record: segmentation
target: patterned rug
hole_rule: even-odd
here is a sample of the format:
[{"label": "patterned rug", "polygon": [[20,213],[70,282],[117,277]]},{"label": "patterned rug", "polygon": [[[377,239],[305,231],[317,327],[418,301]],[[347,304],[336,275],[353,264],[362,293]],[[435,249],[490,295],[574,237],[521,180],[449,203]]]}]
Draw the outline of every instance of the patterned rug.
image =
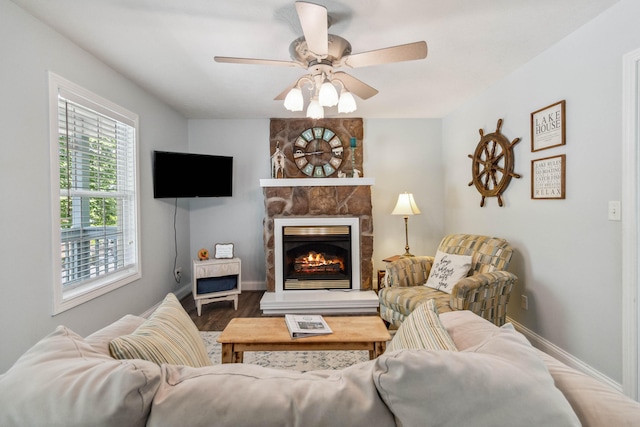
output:
[{"label": "patterned rug", "polygon": [[[267,367],[277,368],[300,371],[304,372],[313,370],[330,369],[341,369],[362,362],[369,360],[369,356],[368,351],[285,351],[281,352],[262,351],[258,352],[244,352],[244,363],[249,363]],[[221,345],[215,341],[221,332],[200,332],[209,356],[214,364],[221,364]]]}]

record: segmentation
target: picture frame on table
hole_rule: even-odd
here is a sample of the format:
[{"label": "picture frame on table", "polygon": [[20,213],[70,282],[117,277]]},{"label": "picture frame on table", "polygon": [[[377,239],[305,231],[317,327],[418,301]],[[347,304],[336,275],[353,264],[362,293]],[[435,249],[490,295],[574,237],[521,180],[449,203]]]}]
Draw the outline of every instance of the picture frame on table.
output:
[{"label": "picture frame on table", "polygon": [[564,145],[566,144],[566,101],[563,100],[531,113],[531,151],[534,152]]},{"label": "picture frame on table", "polygon": [[565,199],[566,195],[566,184],[565,180],[566,170],[566,155],[560,155],[537,159],[531,161],[531,199]]},{"label": "picture frame on table", "polygon": [[234,243],[216,243],[214,246],[214,258],[219,259],[229,259],[234,258]]}]

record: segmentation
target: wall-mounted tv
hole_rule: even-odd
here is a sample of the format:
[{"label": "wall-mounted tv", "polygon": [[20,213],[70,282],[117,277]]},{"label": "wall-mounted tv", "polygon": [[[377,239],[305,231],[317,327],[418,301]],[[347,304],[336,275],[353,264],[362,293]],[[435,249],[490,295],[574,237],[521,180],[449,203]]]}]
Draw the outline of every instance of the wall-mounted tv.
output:
[{"label": "wall-mounted tv", "polygon": [[158,151],[153,151],[153,180],[154,198],[179,198],[202,197],[228,197],[232,195],[233,157],[224,156]]}]

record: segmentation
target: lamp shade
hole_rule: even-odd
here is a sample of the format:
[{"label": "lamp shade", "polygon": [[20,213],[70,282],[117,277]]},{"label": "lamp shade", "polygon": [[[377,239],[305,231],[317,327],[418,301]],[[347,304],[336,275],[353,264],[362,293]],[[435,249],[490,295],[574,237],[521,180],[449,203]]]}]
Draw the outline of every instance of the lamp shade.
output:
[{"label": "lamp shade", "polygon": [[350,92],[345,89],[344,88],[341,92],[338,104],[338,109],[339,113],[348,113],[356,111],[356,104],[355,100],[353,96]]},{"label": "lamp shade", "polygon": [[392,215],[400,215],[407,216],[419,214],[421,213],[415,202],[414,198],[412,193],[401,193],[398,198],[396,205],[392,212]]},{"label": "lamp shade", "polygon": [[292,111],[302,111],[303,107],[303,102],[304,102],[302,93],[300,88],[294,87],[288,93],[284,101],[284,106],[287,110]]},{"label": "lamp shade", "polygon": [[318,96],[318,100],[321,106],[326,107],[330,107],[335,106],[338,102],[338,94],[333,84],[327,80],[321,85]]},{"label": "lamp shade", "polygon": [[324,110],[322,106],[318,102],[317,98],[313,98],[309,104],[307,111],[306,116],[313,119],[320,119],[324,118]]}]

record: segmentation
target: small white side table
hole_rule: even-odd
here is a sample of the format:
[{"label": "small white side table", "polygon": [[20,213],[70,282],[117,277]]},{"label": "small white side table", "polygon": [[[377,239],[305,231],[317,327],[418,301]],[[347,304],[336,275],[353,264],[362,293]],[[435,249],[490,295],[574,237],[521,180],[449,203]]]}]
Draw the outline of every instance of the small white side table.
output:
[{"label": "small white side table", "polygon": [[198,316],[200,316],[202,305],[214,302],[223,301],[234,301],[234,310],[237,310],[238,304],[238,296],[241,292],[241,260],[237,258],[225,259],[193,260],[192,267],[192,292],[196,305]]}]

